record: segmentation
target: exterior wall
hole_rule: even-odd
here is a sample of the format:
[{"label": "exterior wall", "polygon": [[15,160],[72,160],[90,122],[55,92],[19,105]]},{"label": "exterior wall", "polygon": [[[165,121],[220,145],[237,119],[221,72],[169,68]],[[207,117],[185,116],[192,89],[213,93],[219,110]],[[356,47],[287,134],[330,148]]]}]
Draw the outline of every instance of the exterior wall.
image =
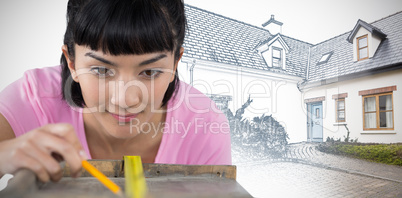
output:
[{"label": "exterior wall", "polygon": [[[229,102],[229,109],[234,113],[246,102],[249,96],[253,101],[245,111],[244,116],[251,120],[254,117],[264,115],[271,115],[286,128],[289,135],[289,142],[298,142],[307,140],[306,125],[306,116],[301,109],[302,105],[301,93],[297,88],[297,82],[302,79],[289,76],[280,76],[271,72],[249,69],[231,65],[220,64],[212,62],[196,62],[193,72],[193,86],[205,94],[212,94],[227,95],[232,97],[233,101]],[[184,62],[179,65],[181,68],[179,73],[185,75],[190,75],[189,70],[184,71],[192,66],[192,60]],[[184,76],[180,79],[190,79]],[[191,81],[185,80],[188,84]]]},{"label": "exterior wall", "polygon": [[[335,94],[348,93],[348,97],[345,100],[346,125],[350,131],[350,138],[354,139],[358,138],[359,143],[360,142],[391,143],[402,142],[402,122],[400,122],[402,115],[402,80],[402,70],[393,71],[374,75],[346,81],[304,90],[303,95],[303,99],[325,96],[325,101],[323,101],[323,137],[325,142],[327,137],[341,138],[343,140],[347,133],[346,128],[342,125],[337,125],[335,117],[335,101],[331,96]],[[363,111],[362,96],[359,96],[358,92],[364,90],[386,87],[396,85],[397,90],[393,92],[393,106],[394,130],[386,130],[364,131],[363,128]]]},{"label": "exterior wall", "polygon": [[356,61],[357,61],[357,42],[356,38],[360,37],[361,36],[367,35],[368,47],[369,58],[373,57],[377,49],[381,42],[381,39],[376,36],[373,36],[369,31],[364,28],[360,28],[353,39],[353,60]]}]

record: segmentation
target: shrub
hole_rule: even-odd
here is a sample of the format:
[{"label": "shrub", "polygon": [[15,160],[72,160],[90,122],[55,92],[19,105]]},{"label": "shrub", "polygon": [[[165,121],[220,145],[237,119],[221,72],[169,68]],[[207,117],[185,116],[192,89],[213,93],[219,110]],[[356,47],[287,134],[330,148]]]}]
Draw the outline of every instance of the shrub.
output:
[{"label": "shrub", "polygon": [[318,150],[329,153],[336,154],[345,155],[359,158],[382,163],[393,165],[397,165],[402,166],[402,144],[366,144],[360,143],[356,144],[340,143],[329,142],[318,145]]},{"label": "shrub", "polygon": [[250,98],[237,110],[235,115],[229,110],[224,111],[229,121],[231,130],[232,150],[233,154],[237,157],[244,158],[257,158],[276,157],[280,157],[286,153],[288,141],[288,135],[283,126],[270,115],[263,115],[259,117],[254,117],[251,121],[243,117],[244,110],[253,102]]}]

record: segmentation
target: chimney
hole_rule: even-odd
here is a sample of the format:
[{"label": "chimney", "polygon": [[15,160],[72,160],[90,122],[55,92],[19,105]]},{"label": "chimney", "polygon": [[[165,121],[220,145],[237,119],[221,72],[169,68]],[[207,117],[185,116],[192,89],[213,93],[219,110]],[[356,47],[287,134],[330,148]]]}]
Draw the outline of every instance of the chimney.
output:
[{"label": "chimney", "polygon": [[279,33],[282,34],[282,27],[283,23],[279,21],[275,20],[275,16],[273,15],[271,15],[271,17],[268,21],[263,24],[262,23],[262,28],[263,27],[269,31],[270,31],[271,34],[274,35]]}]

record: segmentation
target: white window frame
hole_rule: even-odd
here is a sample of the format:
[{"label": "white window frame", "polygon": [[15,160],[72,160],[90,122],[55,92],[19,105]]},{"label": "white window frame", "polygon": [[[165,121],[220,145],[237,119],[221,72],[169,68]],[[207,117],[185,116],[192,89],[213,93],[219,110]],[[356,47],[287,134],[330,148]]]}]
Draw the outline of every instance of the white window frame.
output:
[{"label": "white window frame", "polygon": [[[273,46],[272,49],[272,57],[271,55],[272,59],[272,67],[277,68],[283,68],[283,63],[282,65],[283,57],[283,49],[276,47]],[[279,51],[280,58],[279,56],[279,58],[274,56],[274,51]],[[274,64],[274,60],[278,60],[278,64],[280,65],[276,66]]]}]

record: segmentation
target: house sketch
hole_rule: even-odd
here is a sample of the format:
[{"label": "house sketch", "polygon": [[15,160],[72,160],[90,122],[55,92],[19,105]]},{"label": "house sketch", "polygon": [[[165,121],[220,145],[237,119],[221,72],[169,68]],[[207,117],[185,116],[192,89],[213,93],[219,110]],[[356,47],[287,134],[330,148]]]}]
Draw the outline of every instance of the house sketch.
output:
[{"label": "house sketch", "polygon": [[228,108],[233,112],[241,106],[250,96],[253,101],[243,114],[250,119],[263,114],[271,115],[285,127],[289,135],[289,142],[312,141],[323,142],[329,137],[335,139],[349,137],[360,142],[393,143],[402,141],[402,94],[399,90],[402,84],[402,11],[369,24],[359,19],[351,31],[314,45],[282,34],[282,23],[273,16],[259,28],[255,26],[188,5],[185,6],[188,23],[188,30],[184,44],[185,51],[179,66],[180,78],[212,98],[220,109]]}]

